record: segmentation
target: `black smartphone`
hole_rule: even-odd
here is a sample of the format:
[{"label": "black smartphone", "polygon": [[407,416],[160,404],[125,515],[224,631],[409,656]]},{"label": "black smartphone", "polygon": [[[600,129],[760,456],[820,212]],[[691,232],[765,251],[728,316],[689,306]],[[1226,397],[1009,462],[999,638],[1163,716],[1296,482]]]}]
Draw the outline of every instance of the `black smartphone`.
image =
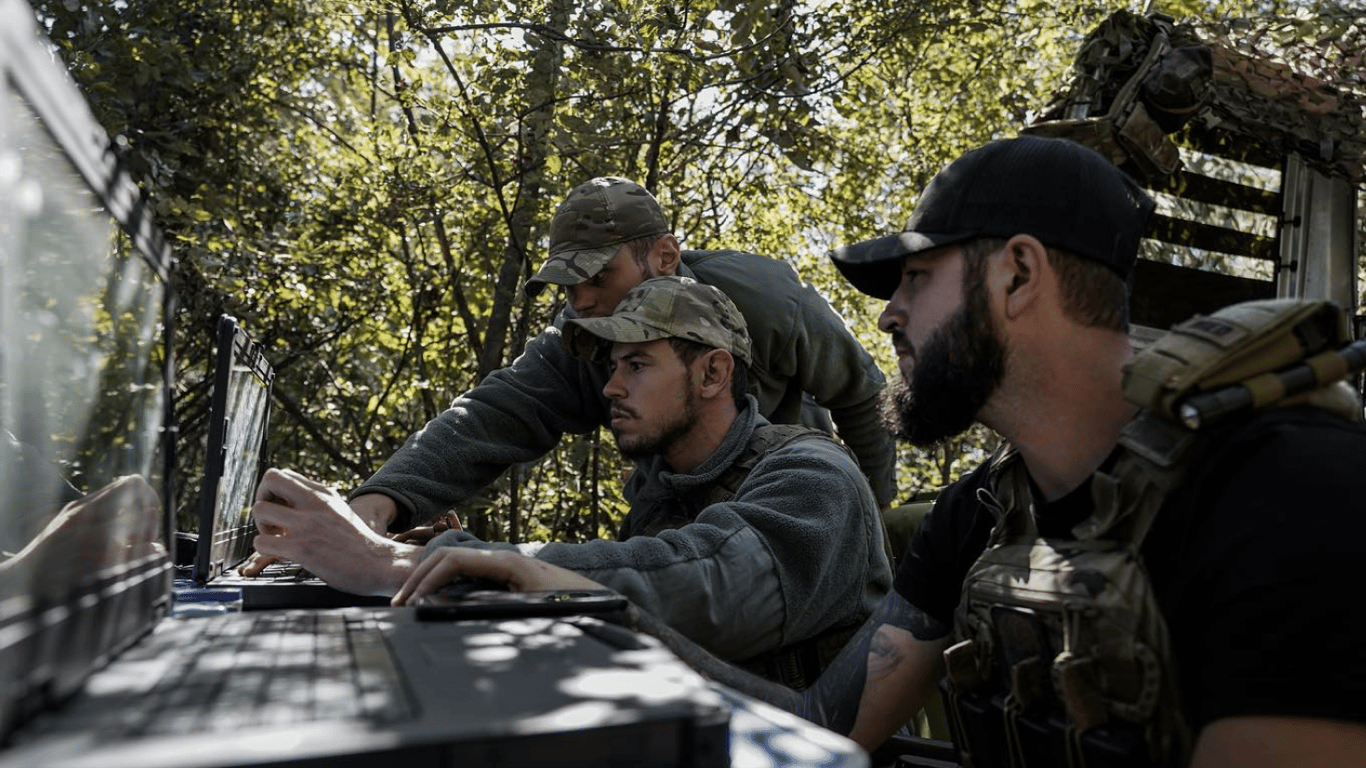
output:
[{"label": "black smartphone", "polygon": [[415,607],[418,620],[439,621],[492,618],[510,618],[610,613],[627,609],[627,600],[619,594],[610,590],[552,590],[536,591],[474,590],[453,598],[436,592]]}]

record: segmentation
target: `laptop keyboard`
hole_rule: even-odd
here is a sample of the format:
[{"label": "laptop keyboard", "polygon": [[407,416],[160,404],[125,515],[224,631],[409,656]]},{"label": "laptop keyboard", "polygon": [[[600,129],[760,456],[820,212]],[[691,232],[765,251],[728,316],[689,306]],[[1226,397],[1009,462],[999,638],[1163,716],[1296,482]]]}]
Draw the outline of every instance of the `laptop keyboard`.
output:
[{"label": "laptop keyboard", "polygon": [[301,565],[293,562],[279,562],[267,565],[259,575],[253,578],[261,580],[292,581],[299,581],[314,578],[312,574],[304,569]]},{"label": "laptop keyboard", "polygon": [[74,717],[86,728],[124,737],[237,730],[246,727],[357,717],[385,721],[409,717],[413,710],[374,616],[312,611],[293,612],[235,613],[208,618],[162,621],[156,632],[124,653],[116,664],[93,676],[75,708],[89,711],[90,718]]}]

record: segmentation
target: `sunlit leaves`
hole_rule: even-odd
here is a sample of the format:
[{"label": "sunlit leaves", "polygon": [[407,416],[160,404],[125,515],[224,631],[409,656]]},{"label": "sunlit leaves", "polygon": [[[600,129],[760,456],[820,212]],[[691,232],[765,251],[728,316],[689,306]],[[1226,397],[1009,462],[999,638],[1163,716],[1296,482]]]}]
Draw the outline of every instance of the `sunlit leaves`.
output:
[{"label": "sunlit leaves", "polygon": [[[191,3],[181,0],[94,0],[81,5],[34,0],[72,70],[110,133],[123,135],[127,162],[141,180],[181,259],[181,404],[187,444],[201,439],[208,330],[220,310],[236,313],[280,368],[270,459],[342,486],[353,486],[491,365],[505,364],[557,309],[550,298],[528,303],[517,288],[543,256],[551,210],[567,190],[593,175],[622,174],[647,184],[659,197],[687,248],[739,247],[786,260],[829,298],[889,373],[895,368],[873,321],[881,306],[842,283],[824,255],[830,247],[901,228],[927,179],[962,151],[998,136],[1013,135],[1045,106],[1067,79],[1078,42],[1116,3],[787,0],[761,4],[714,0],[687,3],[472,0]],[[620,513],[621,460],[605,437],[567,439],[546,460],[513,473],[461,510],[487,535],[533,537],[608,535]],[[1272,3],[1181,0],[1159,4],[1164,12],[1219,21],[1240,17],[1281,48],[1310,35],[1322,49],[1323,69],[1360,72],[1362,25],[1347,3]],[[901,491],[938,487],[978,459],[991,437],[975,434],[946,452],[904,452]]]}]

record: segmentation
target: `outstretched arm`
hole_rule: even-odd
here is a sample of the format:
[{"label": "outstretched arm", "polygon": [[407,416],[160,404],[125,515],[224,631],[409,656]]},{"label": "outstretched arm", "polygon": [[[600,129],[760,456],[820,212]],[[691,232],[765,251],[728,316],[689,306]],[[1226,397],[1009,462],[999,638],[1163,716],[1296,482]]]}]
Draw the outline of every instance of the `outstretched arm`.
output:
[{"label": "outstretched arm", "polygon": [[473,577],[506,583],[511,590],[526,591],[561,589],[603,589],[602,585],[585,578],[574,572],[510,550],[488,550],[453,547],[441,547],[417,564],[391,601],[395,605],[419,604],[446,585],[461,577]]},{"label": "outstretched arm", "polygon": [[391,530],[402,531],[429,522],[497,478],[510,465],[535,460],[554,447],[565,432],[580,434],[606,422],[606,401],[600,393],[605,380],[605,365],[577,361],[564,346],[558,327],[550,327],[531,340],[513,363],[490,374],[474,388],[456,398],[450,407],[419,430],[380,469],[351,495],[358,500],[373,496],[386,496],[395,502]]}]

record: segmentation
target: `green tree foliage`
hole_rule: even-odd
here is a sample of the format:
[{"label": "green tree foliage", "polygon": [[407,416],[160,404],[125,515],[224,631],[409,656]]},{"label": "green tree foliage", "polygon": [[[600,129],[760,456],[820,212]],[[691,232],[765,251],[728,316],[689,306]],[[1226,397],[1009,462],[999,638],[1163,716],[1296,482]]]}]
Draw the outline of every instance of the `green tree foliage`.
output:
[{"label": "green tree foliage", "polygon": [[[596,174],[633,177],[658,194],[686,248],[738,247],[785,259],[829,298],[889,373],[895,369],[874,322],[880,307],[841,283],[824,256],[831,246],[901,228],[923,184],[951,158],[988,139],[1018,133],[1065,83],[1077,44],[1098,21],[1124,4],[1030,0],[776,2],[611,0],[581,4],[564,0],[339,0],[311,4],[273,0],[34,0],[33,6],[145,188],[179,255],[178,410],[186,477],[195,477],[205,433],[208,344],[218,312],[237,314],[279,369],[269,460],[346,488],[358,483],[454,397],[506,362],[554,315],[557,300],[527,301],[519,287],[543,257],[549,212],[568,189]],[[624,509],[618,494],[625,468],[607,434],[566,440],[543,461],[515,469],[460,512],[476,532],[489,538],[574,540],[608,534]],[[1324,18],[1360,37],[1361,21],[1337,4],[1303,4],[1194,0],[1159,4],[1170,13],[1219,20],[1288,16],[1305,20],[1296,40],[1320,35]],[[931,453],[906,450],[900,484],[904,494],[948,483],[992,446],[991,436],[977,433]],[[1351,67],[1350,55],[1319,46],[1326,66]]]}]

